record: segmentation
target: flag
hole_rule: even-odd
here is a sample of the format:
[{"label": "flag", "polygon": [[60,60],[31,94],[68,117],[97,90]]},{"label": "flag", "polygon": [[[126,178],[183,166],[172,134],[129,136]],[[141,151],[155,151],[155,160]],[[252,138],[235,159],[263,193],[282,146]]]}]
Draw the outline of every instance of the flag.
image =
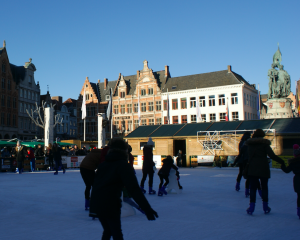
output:
[{"label": "flag", "polygon": [[297,81],[295,81],[296,89],[295,104],[295,108],[297,112],[298,115],[299,113],[299,98],[298,89],[298,85]]},{"label": "flag", "polygon": [[106,116],[107,114],[107,119],[111,118],[110,117],[112,105],[112,90],[110,87],[110,99],[108,105],[107,111]]},{"label": "flag", "polygon": [[258,99],[257,104],[257,118],[260,119],[260,97],[259,84],[258,84],[257,99]]},{"label": "flag", "polygon": [[200,106],[199,101],[199,97],[196,97],[196,107],[197,121],[198,123],[198,119],[201,123],[202,120]]},{"label": "flag", "polygon": [[138,117],[139,125],[140,127],[141,118],[140,105],[140,95],[138,98]]},{"label": "flag", "polygon": [[86,98],[85,89],[84,92],[82,104],[81,110],[82,112],[82,119],[85,119],[86,117]]},{"label": "flag", "polygon": [[227,97],[227,101],[226,110],[225,121],[229,121],[229,110],[228,103],[228,99]]}]

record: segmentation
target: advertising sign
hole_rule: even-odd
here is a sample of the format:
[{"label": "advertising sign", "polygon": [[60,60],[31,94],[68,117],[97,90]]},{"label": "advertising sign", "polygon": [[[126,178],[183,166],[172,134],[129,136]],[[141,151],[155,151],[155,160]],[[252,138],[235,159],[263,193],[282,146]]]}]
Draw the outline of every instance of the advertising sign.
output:
[{"label": "advertising sign", "polygon": [[214,162],[214,156],[210,155],[205,155],[203,156],[197,156],[198,163],[210,163]]},{"label": "advertising sign", "polygon": [[71,157],[71,167],[78,167],[78,157]]},{"label": "advertising sign", "polygon": [[[153,155],[153,160],[156,165],[156,167],[161,167],[161,155]],[[138,155],[137,160],[138,166],[142,166],[143,164],[143,155]]]}]

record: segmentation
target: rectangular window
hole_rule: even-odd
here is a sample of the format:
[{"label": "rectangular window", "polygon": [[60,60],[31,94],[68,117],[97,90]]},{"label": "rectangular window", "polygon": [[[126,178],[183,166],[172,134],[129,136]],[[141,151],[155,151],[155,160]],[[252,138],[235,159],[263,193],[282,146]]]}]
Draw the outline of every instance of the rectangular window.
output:
[{"label": "rectangular window", "polygon": [[148,91],[148,95],[153,95],[153,88],[149,88]]},{"label": "rectangular window", "polygon": [[139,120],[134,120],[134,127],[135,129],[139,127]]},{"label": "rectangular window", "polygon": [[172,119],[173,124],[178,124],[178,116],[173,116]]},{"label": "rectangular window", "polygon": [[231,104],[238,104],[238,94],[236,93],[231,93]]},{"label": "rectangular window", "polygon": [[156,111],[160,111],[161,109],[161,101],[156,101]]},{"label": "rectangular window", "polygon": [[246,105],[249,105],[249,97],[247,93],[246,101]]},{"label": "rectangular window", "polygon": [[156,125],[161,125],[161,118],[156,118]]},{"label": "rectangular window", "polygon": [[5,107],[5,95],[1,95],[1,106],[4,107]]},{"label": "rectangular window", "polygon": [[220,121],[226,121],[226,113],[219,113]]},{"label": "rectangular window", "polygon": [[118,105],[115,105],[114,108],[114,114],[118,114],[119,112]]},{"label": "rectangular window", "polygon": [[147,125],[147,120],[146,119],[142,119],[141,122],[142,127],[143,126]]},{"label": "rectangular window", "polygon": [[196,97],[191,97],[190,100],[190,108],[195,108],[196,106]]},{"label": "rectangular window", "polygon": [[219,105],[225,105],[225,94],[220,94],[219,97]]},{"label": "rectangular window", "polygon": [[149,119],[149,125],[154,125],[154,119]]},{"label": "rectangular window", "polygon": [[145,96],[146,94],[146,89],[141,89],[141,96]]},{"label": "rectangular window", "polygon": [[[4,126],[5,124],[5,114],[3,113],[1,113],[1,125]],[[21,128],[23,128],[22,126]]]},{"label": "rectangular window", "polygon": [[2,78],[2,83],[1,81],[2,89],[5,89],[5,80],[6,79]]},{"label": "rectangular window", "polygon": [[182,124],[187,123],[187,115],[182,115],[181,118],[181,122]]},{"label": "rectangular window", "polygon": [[138,111],[138,103],[135,103],[134,106],[134,112],[137,113]]},{"label": "rectangular window", "polygon": [[128,131],[132,131],[132,120],[128,120],[127,125],[127,129]]},{"label": "rectangular window", "polygon": [[123,91],[121,92],[120,93],[120,98],[125,98],[125,92]]},{"label": "rectangular window", "polygon": [[205,107],[205,96],[200,96],[199,99],[199,104],[200,102],[199,106],[201,107]]},{"label": "rectangular window", "polygon": [[23,89],[20,89],[20,97],[23,97]]},{"label": "rectangular window", "polygon": [[243,120],[247,120],[247,112],[245,112],[244,115],[245,115],[245,119]]},{"label": "rectangular window", "polygon": [[186,109],[187,107],[187,102],[186,98],[181,98],[181,109]]},{"label": "rectangular window", "polygon": [[148,111],[153,111],[153,102],[148,102]]},{"label": "rectangular window", "polygon": [[250,120],[250,115],[248,111],[248,118],[246,119]]},{"label": "rectangular window", "polygon": [[127,104],[127,113],[132,113],[132,104]]},{"label": "rectangular window", "polygon": [[164,124],[168,124],[168,117],[165,116],[164,119]]},{"label": "rectangular window", "polygon": [[146,102],[142,102],[144,103],[141,103],[141,112],[146,112]]},{"label": "rectangular window", "polygon": [[7,107],[10,108],[11,106],[11,97],[9,95],[7,98]]},{"label": "rectangular window", "polygon": [[164,110],[168,110],[168,104],[167,101],[169,100],[164,100]]},{"label": "rectangular window", "polygon": [[216,121],[216,114],[210,114],[210,120],[211,122]]},{"label": "rectangular window", "polygon": [[210,95],[209,98],[209,106],[215,106],[215,95]]},{"label": "rectangular window", "polygon": [[172,99],[172,110],[177,110],[178,108],[178,99]]},{"label": "rectangular window", "polygon": [[16,106],[16,98],[13,98],[13,107],[15,110]]},{"label": "rectangular window", "polygon": [[121,114],[125,114],[125,105],[121,105],[120,108],[121,106]]},{"label": "rectangular window", "polygon": [[31,91],[28,90],[28,99],[31,99]]},{"label": "rectangular window", "polygon": [[7,113],[7,121],[6,125],[9,126],[10,126],[11,122],[9,121],[11,121],[11,117],[10,113]]},{"label": "rectangular window", "polygon": [[27,91],[28,90],[24,89],[24,98],[27,98]]},{"label": "rectangular window", "polygon": [[8,81],[8,90],[11,90],[11,82],[9,78]]},{"label": "rectangular window", "polygon": [[206,114],[201,114],[202,122],[206,122]]},{"label": "rectangular window", "polygon": [[196,123],[197,121],[196,115],[191,115],[191,123]]}]

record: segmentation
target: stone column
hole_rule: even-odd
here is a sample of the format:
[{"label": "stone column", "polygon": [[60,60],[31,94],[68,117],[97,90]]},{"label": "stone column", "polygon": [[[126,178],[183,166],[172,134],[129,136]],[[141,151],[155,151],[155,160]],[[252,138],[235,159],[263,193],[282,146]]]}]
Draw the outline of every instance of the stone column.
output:
[{"label": "stone column", "polygon": [[47,107],[46,109],[45,107],[44,118],[45,127],[44,130],[44,136],[45,140],[44,141],[45,147],[48,147],[49,143],[53,144],[53,127],[54,123],[53,114],[53,108],[49,107]]},{"label": "stone column", "polygon": [[105,119],[105,114],[103,113],[98,113],[98,149],[103,148],[105,145],[106,136],[105,132],[105,128],[103,128],[102,123],[103,119]]}]

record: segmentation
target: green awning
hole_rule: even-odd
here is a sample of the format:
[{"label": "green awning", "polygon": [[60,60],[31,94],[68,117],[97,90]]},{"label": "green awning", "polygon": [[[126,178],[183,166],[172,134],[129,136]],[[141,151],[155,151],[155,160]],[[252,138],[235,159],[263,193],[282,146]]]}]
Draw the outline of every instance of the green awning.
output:
[{"label": "green awning", "polygon": [[21,145],[23,145],[27,147],[30,147],[35,148],[38,144],[39,146],[39,144],[43,146],[44,144],[44,142],[21,142]]},{"label": "green awning", "polygon": [[10,147],[16,146],[16,143],[14,142],[0,141],[0,147],[2,148],[6,146],[12,146]]}]

